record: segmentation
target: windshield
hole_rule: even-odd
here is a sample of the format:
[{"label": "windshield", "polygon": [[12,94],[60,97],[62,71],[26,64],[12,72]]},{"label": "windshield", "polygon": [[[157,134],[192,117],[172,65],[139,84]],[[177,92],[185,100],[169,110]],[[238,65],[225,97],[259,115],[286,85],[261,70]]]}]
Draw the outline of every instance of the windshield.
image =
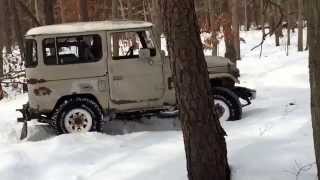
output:
[{"label": "windshield", "polygon": [[31,39],[27,39],[26,42],[26,62],[25,64],[26,68],[31,68],[37,66],[38,62],[37,53],[37,45],[36,41]]}]

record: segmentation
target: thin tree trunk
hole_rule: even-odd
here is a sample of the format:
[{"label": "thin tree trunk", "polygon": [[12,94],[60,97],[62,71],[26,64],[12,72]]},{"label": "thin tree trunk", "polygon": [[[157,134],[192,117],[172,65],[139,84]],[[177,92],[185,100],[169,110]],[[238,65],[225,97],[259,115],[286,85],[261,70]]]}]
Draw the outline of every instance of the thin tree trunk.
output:
[{"label": "thin tree trunk", "polygon": [[239,27],[239,16],[238,7],[239,3],[238,0],[232,0],[231,7],[232,5],[232,24],[233,38],[235,50],[236,56],[236,60],[240,60],[241,59],[240,50],[240,44]]},{"label": "thin tree trunk", "polygon": [[244,0],[244,20],[245,30],[247,31],[251,30],[250,29],[248,21],[248,12],[247,11],[248,7],[247,0]]},{"label": "thin tree trunk", "polygon": [[312,121],[313,133],[315,153],[317,165],[318,175],[318,180],[320,180],[320,122],[320,83],[319,85],[320,77],[320,32],[320,2],[317,0],[306,0],[305,3],[306,12],[308,20],[308,26],[309,46],[310,50],[309,51],[309,70],[310,76],[311,102],[311,109]]},{"label": "thin tree trunk", "polygon": [[12,52],[11,47],[12,49],[13,43],[12,38],[13,40],[13,31],[12,27],[13,27],[12,23],[13,19],[12,10],[11,12],[9,4],[10,0],[3,0],[3,8],[5,16],[1,16],[4,18],[6,18],[7,21],[5,21],[6,23],[5,27],[4,25],[5,41],[6,53],[9,54],[13,53]]},{"label": "thin tree trunk", "polygon": [[226,51],[225,53],[225,57],[230,59],[233,63],[236,63],[237,59],[236,50],[235,50],[233,33],[232,28],[232,15],[230,11],[230,0],[224,0],[223,2],[222,9],[224,22],[223,25],[223,30],[225,42]]},{"label": "thin tree trunk", "polygon": [[209,95],[209,79],[207,71],[207,66],[204,55],[200,38],[200,33],[194,6],[194,0],[161,0],[162,5],[161,8],[164,21],[164,25],[167,38],[169,54],[172,64],[176,90],[177,100],[180,111],[180,118],[182,126],[187,162],[187,167],[189,180],[230,180],[230,171],[228,165],[226,143],[224,137],[225,133],[221,126],[213,107],[214,105],[213,100]]},{"label": "thin tree trunk", "polygon": [[[112,18],[113,20],[118,19],[119,15],[119,10],[118,12],[119,5],[119,1],[117,0],[112,0]],[[113,56],[119,56],[119,43],[118,45],[119,38],[115,33],[113,36],[113,45],[112,43],[113,49]]]},{"label": "thin tree trunk", "polygon": [[161,0],[152,0],[151,17],[151,19],[155,26],[154,27],[155,38],[157,42],[155,42],[159,45],[161,45],[161,35],[163,31],[162,18],[160,14],[160,10],[159,1]]},{"label": "thin tree trunk", "polygon": [[217,56],[218,52],[218,46],[219,42],[217,38],[217,32],[219,28],[216,27],[215,18],[215,10],[214,5],[215,7],[215,1],[213,0],[207,0],[208,5],[208,9],[209,13],[208,12],[209,18],[209,22],[211,30],[212,35],[211,40],[212,38],[212,56]]},{"label": "thin tree trunk", "polygon": [[303,51],[303,0],[298,0],[298,51]]},{"label": "thin tree trunk", "polygon": [[18,10],[16,5],[16,0],[10,0],[10,9],[11,9],[13,14],[15,35],[17,40],[20,52],[21,58],[23,61],[24,59],[24,52],[25,54],[24,42],[22,30],[20,20],[20,18],[18,14]]},{"label": "thin tree trunk", "polygon": [[87,0],[80,0],[79,4],[80,6],[80,20],[83,21],[89,21],[88,8]]},{"label": "thin tree trunk", "polygon": [[[3,52],[5,35],[4,28],[5,24],[6,20],[5,22],[4,9],[3,10],[4,6],[4,0],[0,0],[0,79],[2,78],[4,74],[3,67]],[[0,87],[1,85],[1,79],[0,81]],[[1,86],[0,88],[1,90]],[[1,95],[1,91],[0,93]]]},{"label": "thin tree trunk", "polygon": [[287,5],[287,17],[288,21],[287,24],[288,22],[287,27],[287,46],[290,46],[291,44],[291,28],[292,24],[291,11],[291,4],[288,0]]}]

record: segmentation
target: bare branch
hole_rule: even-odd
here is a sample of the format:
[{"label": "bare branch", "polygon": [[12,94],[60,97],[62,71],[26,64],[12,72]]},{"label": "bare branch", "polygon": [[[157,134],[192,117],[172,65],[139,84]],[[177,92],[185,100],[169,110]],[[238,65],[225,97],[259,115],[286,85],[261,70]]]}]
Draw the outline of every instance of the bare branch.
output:
[{"label": "bare branch", "polygon": [[263,45],[267,36],[272,36],[275,32],[276,30],[282,26],[282,24],[284,17],[284,13],[282,7],[278,4],[274,2],[271,0],[264,0],[264,8],[263,15],[265,16],[267,8],[270,6],[274,6],[278,9],[280,13],[280,17],[279,22],[275,25],[277,26],[271,27],[269,28],[269,32],[264,34],[263,35],[262,40],[258,45],[254,46],[251,50],[252,51],[257,48],[260,47],[261,47],[262,50],[262,45]]},{"label": "bare branch", "polygon": [[20,0],[17,1],[18,3],[24,11],[25,12],[26,12],[28,16],[32,19],[37,26],[41,26],[41,23],[39,21],[34,15],[31,10],[27,7],[25,3]]}]

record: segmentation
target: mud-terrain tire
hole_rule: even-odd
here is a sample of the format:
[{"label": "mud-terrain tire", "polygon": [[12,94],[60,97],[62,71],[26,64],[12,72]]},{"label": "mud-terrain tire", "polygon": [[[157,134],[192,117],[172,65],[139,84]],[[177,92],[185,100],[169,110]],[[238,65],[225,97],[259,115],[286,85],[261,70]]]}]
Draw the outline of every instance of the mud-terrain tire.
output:
[{"label": "mud-terrain tire", "polygon": [[242,106],[240,102],[239,98],[235,93],[230,90],[226,88],[220,87],[213,87],[211,92],[215,102],[215,104],[218,104],[224,108],[224,113],[228,113],[223,115],[220,120],[225,121],[225,120],[229,121],[233,121],[240,120],[242,115]]},{"label": "mud-terrain tire", "polygon": [[77,97],[78,98],[73,98],[65,101],[58,106],[51,117],[52,121],[52,126],[56,129],[57,134],[61,134],[78,133],[74,131],[83,132],[88,132],[97,131],[101,132],[103,120],[103,114],[98,104],[94,101],[90,99]]}]

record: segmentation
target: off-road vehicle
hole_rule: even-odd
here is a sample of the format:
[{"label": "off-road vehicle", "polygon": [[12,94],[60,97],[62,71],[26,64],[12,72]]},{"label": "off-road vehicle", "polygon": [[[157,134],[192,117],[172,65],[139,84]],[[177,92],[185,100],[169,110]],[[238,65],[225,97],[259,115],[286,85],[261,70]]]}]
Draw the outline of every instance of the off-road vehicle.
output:
[{"label": "off-road vehicle", "polygon": [[[24,122],[24,131],[26,131],[27,120],[37,119],[41,122],[48,123],[54,127],[58,133],[74,133],[100,130],[105,119],[138,117],[157,114],[166,115],[166,111],[170,111],[176,107],[175,89],[169,59],[161,49],[154,39],[153,34],[153,23],[138,21],[102,21],[98,22],[74,23],[37,27],[28,31],[26,35],[26,68],[29,102],[20,110],[24,117],[18,118],[18,122]],[[234,64],[224,57],[206,57],[212,92],[216,106],[221,121],[230,120],[240,120],[242,112],[242,107],[250,104],[250,100],[255,98],[255,91],[247,88],[235,86],[238,82],[239,71]],[[240,98],[244,100],[245,104],[240,104]]]}]

